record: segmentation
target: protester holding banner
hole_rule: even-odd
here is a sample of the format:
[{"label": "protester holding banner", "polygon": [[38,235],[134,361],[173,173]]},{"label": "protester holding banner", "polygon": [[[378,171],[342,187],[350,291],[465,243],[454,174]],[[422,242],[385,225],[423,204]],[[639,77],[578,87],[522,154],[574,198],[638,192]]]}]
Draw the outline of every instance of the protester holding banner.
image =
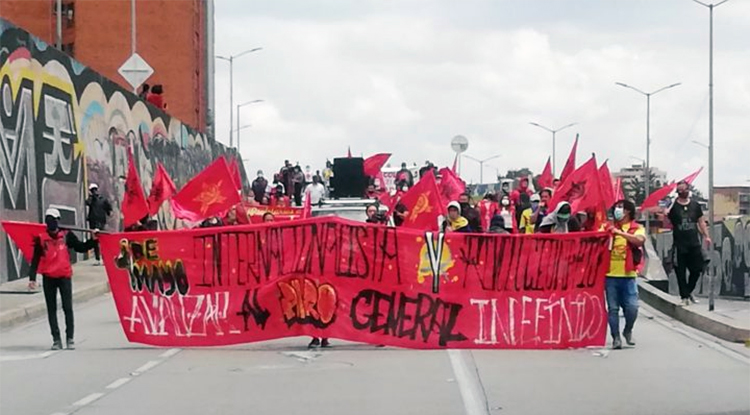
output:
[{"label": "protester holding banner", "polygon": [[461,215],[469,221],[469,226],[473,232],[482,232],[483,228],[482,227],[480,216],[480,212],[475,208],[471,204],[471,199],[469,193],[462,193],[459,197],[459,202],[461,209]]},{"label": "protester holding banner", "polygon": [[270,206],[275,207],[290,207],[291,205],[289,197],[285,195],[284,186],[280,184],[277,184],[273,193],[270,199]]},{"label": "protester holding banner", "polygon": [[263,222],[275,222],[275,218],[274,214],[270,212],[267,212],[263,214],[262,219]]},{"label": "protester holding banner", "polygon": [[527,234],[533,234],[535,230],[535,222],[532,217],[539,211],[541,198],[539,194],[533,194],[530,198],[530,206],[523,210],[519,224],[519,232]]},{"label": "protester holding banner", "polygon": [[560,201],[553,212],[545,216],[540,225],[537,229],[536,233],[567,233],[580,231],[580,224],[576,218],[572,214],[572,210],[570,204],[565,201]]},{"label": "protester holding banner", "polygon": [[94,230],[92,239],[82,242],[71,232],[59,229],[60,212],[56,209],[50,207],[45,214],[46,231],[34,237],[34,248],[29,275],[29,289],[33,290],[37,289],[36,278],[38,272],[43,275],[43,287],[48,316],[48,320],[53,340],[52,350],[62,350],[62,345],[57,318],[57,291],[60,291],[66,326],[66,347],[74,350],[74,318],[72,304],[72,276],[73,272],[68,249],[83,253],[95,248],[98,244],[96,239],[98,230]]},{"label": "protester holding banner", "polygon": [[491,218],[489,226],[488,233],[499,234],[509,234],[508,230],[505,227],[505,222],[503,216],[497,213]]},{"label": "protester holding banner", "polygon": [[448,232],[469,233],[474,231],[470,226],[469,221],[465,217],[461,216],[461,207],[460,203],[456,201],[452,201],[447,205],[448,216],[443,223],[442,228],[443,232]]},{"label": "protester holding banner", "polygon": [[503,195],[500,200],[499,205],[499,209],[498,213],[503,217],[504,221],[505,229],[510,233],[515,233],[515,213],[510,201],[510,197],[507,195]]},{"label": "protester holding banner", "polygon": [[540,190],[539,195],[540,199],[538,208],[532,215],[531,220],[535,225],[535,230],[539,228],[543,219],[547,214],[550,201],[552,197],[552,190],[547,188]]},{"label": "protester holding banner", "polygon": [[634,219],[636,211],[634,203],[627,200],[620,200],[615,204],[613,212],[614,224],[609,226],[608,230],[614,235],[611,252],[609,270],[606,277],[606,295],[610,330],[613,341],[612,349],[622,349],[622,343],[619,330],[619,309],[622,308],[625,316],[625,326],[622,333],[628,345],[635,346],[635,341],[632,335],[632,331],[638,314],[637,265],[641,262],[643,254],[641,248],[646,241],[645,230]]}]

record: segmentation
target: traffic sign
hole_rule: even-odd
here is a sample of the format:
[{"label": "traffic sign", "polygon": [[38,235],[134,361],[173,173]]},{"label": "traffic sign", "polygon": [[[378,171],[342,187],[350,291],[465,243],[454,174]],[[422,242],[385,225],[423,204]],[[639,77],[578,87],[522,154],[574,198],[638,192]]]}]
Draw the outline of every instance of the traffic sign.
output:
[{"label": "traffic sign", "polygon": [[118,72],[132,87],[135,90],[149,78],[154,72],[154,71],[142,57],[137,53],[133,53],[118,70]]}]

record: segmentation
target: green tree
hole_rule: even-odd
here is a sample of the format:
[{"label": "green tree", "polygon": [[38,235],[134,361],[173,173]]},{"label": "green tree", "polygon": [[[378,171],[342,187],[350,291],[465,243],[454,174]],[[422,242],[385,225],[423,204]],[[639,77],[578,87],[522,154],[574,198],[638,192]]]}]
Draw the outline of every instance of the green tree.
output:
[{"label": "green tree", "polygon": [[[636,206],[640,206],[644,202],[646,197],[645,186],[645,181],[643,180],[643,176],[636,176],[629,181],[623,183],[623,190],[626,197],[635,202]],[[659,188],[656,184],[656,178],[653,173],[649,173],[649,193],[650,193]]]}]

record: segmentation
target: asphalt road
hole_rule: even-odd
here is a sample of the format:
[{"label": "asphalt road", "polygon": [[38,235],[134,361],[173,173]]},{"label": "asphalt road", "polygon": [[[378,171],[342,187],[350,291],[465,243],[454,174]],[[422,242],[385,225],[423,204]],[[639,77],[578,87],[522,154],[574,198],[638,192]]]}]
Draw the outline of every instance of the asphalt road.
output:
[{"label": "asphalt road", "polygon": [[50,340],[46,320],[40,320],[0,334],[0,414],[48,415],[74,413],[83,415],[146,414],[173,415],[208,414],[434,414],[750,414],[750,348],[725,343],[674,322],[644,306],[636,327],[637,347],[619,351],[600,349],[551,351],[416,351],[338,342],[330,350],[306,351],[306,339],[298,338],[227,348],[197,349],[159,349],[127,343],[117,319],[111,295],[76,306],[77,351],[49,352]]}]

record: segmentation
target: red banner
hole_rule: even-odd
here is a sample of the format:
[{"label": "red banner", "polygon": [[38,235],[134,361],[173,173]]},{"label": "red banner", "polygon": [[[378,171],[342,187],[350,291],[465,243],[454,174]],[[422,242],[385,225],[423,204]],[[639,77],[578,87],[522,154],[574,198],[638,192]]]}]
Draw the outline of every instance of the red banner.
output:
[{"label": "red banner", "polygon": [[604,302],[604,277],[609,265],[608,237],[607,233],[581,233],[554,235],[443,234],[365,224],[328,217],[273,224],[185,230],[100,235],[100,242],[107,273],[123,329],[129,341],[167,347],[218,346],[297,336],[316,336],[410,348],[566,348],[604,345],[606,335],[607,317]]},{"label": "red banner", "polygon": [[240,209],[240,213],[244,213],[251,223],[258,223],[262,222],[262,218],[266,213],[270,213],[274,215],[275,220],[282,221],[286,220],[299,219],[304,216],[304,208],[286,207],[278,207],[243,204]]}]

